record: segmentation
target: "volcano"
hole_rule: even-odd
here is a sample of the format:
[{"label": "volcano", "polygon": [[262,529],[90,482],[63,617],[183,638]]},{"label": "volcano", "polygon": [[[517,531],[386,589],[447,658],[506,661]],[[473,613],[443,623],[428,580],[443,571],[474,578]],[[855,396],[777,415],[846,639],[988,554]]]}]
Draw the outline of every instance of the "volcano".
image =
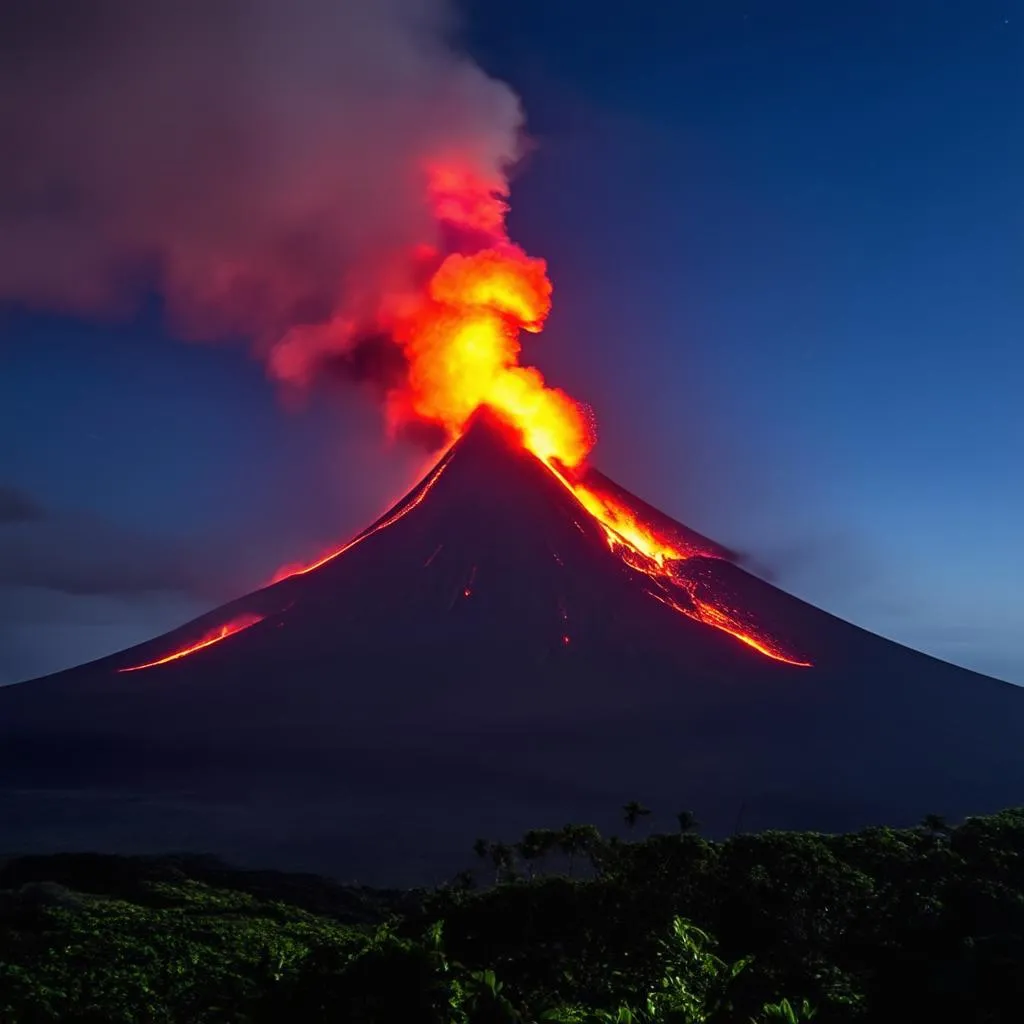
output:
[{"label": "volcano", "polygon": [[735,565],[727,550],[665,516],[593,471],[586,483],[691,556],[671,564],[643,558],[585,509],[567,479],[531,453],[503,422],[482,411],[411,494],[339,552],[143,645],[68,671],[0,690],[0,817],[6,850],[82,848],[127,851],[201,849],[249,863],[314,869],[370,881],[433,881],[462,867],[476,835],[514,837],[526,828],[584,820],[611,827],[623,802],[637,797],[671,820],[678,809],[693,809],[711,834],[770,827],[839,830],[872,823],[909,824],[930,812],[956,817],[1019,803],[1024,795],[1024,695],[1016,687],[966,671],[880,638],[784,593]]}]

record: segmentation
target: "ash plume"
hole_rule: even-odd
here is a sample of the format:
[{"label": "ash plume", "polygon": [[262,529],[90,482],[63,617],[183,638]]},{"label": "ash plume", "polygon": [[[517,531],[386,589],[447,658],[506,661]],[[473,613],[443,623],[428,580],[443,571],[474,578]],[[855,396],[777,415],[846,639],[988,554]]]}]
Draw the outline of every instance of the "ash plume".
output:
[{"label": "ash plume", "polygon": [[430,160],[451,159],[500,192],[518,151],[521,110],[510,88],[490,78],[453,45],[454,17],[444,0],[35,0],[8,0],[0,9],[0,131],[6,154],[0,164],[0,301],[88,315],[122,314],[154,289],[164,297],[173,329],[192,339],[250,338],[275,376],[301,387],[324,370],[385,389],[398,369],[388,346],[367,345],[361,312],[375,309],[381,295],[416,286],[424,253],[441,251],[449,242],[428,204],[422,177]]}]

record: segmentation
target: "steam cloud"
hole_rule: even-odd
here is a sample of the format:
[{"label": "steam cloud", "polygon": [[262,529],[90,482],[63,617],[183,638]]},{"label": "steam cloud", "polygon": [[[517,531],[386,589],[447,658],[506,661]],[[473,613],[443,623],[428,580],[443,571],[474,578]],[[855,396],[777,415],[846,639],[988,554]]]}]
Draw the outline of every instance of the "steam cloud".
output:
[{"label": "steam cloud", "polygon": [[[452,158],[487,182],[501,183],[516,154],[522,114],[516,96],[457,51],[451,42],[456,25],[444,0],[8,0],[0,7],[0,133],[6,154],[0,164],[0,301],[88,314],[123,312],[150,289],[162,293],[175,329],[195,339],[243,335],[254,341],[276,374],[301,384],[319,366],[385,387],[397,370],[386,339],[364,337],[352,344],[317,326],[376,301],[382,290],[402,289],[418,271],[408,253],[444,242],[427,206],[422,174],[425,161]],[[287,359],[276,346],[289,336]]]}]

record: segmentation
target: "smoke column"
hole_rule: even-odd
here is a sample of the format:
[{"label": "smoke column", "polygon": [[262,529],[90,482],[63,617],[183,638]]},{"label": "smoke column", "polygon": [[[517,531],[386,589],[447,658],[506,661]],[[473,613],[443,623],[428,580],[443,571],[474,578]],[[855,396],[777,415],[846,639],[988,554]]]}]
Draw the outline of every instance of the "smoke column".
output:
[{"label": "smoke column", "polygon": [[162,294],[174,331],[193,339],[248,338],[277,378],[301,388],[326,369],[375,384],[384,395],[405,372],[403,353],[384,331],[370,330],[383,297],[421,288],[441,256],[464,243],[447,231],[430,190],[439,162],[499,197],[507,191],[506,171],[516,159],[522,115],[516,96],[457,51],[452,42],[456,25],[446,0],[8,0],[0,10],[0,133],[6,154],[0,164],[0,301],[93,316],[128,312],[148,292]]}]

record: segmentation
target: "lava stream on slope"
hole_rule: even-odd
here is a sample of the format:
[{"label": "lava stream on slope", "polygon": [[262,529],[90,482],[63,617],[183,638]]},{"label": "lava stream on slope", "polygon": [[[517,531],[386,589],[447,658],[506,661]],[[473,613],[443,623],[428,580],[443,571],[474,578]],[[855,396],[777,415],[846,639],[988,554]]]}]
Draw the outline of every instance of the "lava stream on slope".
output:
[{"label": "lava stream on slope", "polygon": [[265,616],[253,614],[246,614],[237,617],[204,635],[201,639],[192,644],[171,653],[161,658],[141,664],[118,669],[122,673],[136,671],[166,664],[188,656],[222,641],[255,625],[263,620]]},{"label": "lava stream on slope", "polygon": [[[687,564],[692,559],[722,561],[722,549],[654,526],[620,489],[613,493],[612,486],[602,487],[561,466],[555,459],[543,459],[530,452],[520,434],[513,430],[508,435],[510,442],[520,441],[523,451],[537,459],[600,528],[610,553],[636,574],[646,593],[663,605],[703,625],[722,631],[763,656],[794,667],[810,667],[812,663],[793,653],[756,622],[752,614],[741,609],[711,581],[700,581],[688,572]],[[307,565],[285,567],[274,576],[272,583],[310,573],[334,561],[364,541],[397,523],[423,503],[450,463],[456,446],[451,444],[421,483],[407,498],[351,540]],[[120,671],[154,667],[196,653],[255,624],[259,617],[233,620],[195,643],[161,658]],[[472,589],[472,580],[464,585],[466,597]],[[437,552],[425,561],[429,566]]]},{"label": "lava stream on slope", "polygon": [[772,637],[748,621],[750,616],[728,607],[723,602],[705,600],[697,596],[695,583],[679,573],[681,565],[693,557],[718,559],[720,554],[710,549],[672,539],[644,521],[638,513],[621,500],[576,479],[552,459],[541,460],[558,480],[571,492],[583,509],[600,524],[612,552],[616,554],[633,570],[649,578],[656,588],[647,592],[656,600],[693,620],[725,632],[764,656],[795,667],[812,667],[812,663],[788,652]]}]

